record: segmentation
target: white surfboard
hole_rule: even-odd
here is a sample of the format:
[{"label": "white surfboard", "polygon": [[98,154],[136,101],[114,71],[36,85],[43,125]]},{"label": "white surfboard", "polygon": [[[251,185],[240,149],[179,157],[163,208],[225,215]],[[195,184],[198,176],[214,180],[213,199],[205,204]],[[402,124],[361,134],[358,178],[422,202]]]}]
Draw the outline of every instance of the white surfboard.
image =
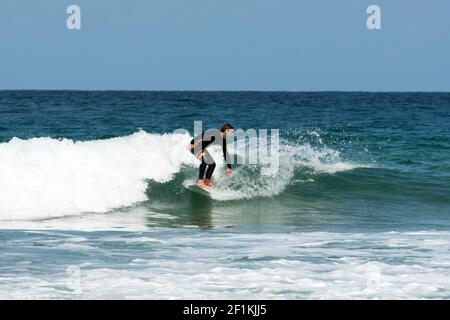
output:
[{"label": "white surfboard", "polygon": [[200,194],[209,196],[213,194],[215,191],[215,189],[210,187],[201,187],[195,184],[194,185],[190,185],[189,188],[192,191]]}]

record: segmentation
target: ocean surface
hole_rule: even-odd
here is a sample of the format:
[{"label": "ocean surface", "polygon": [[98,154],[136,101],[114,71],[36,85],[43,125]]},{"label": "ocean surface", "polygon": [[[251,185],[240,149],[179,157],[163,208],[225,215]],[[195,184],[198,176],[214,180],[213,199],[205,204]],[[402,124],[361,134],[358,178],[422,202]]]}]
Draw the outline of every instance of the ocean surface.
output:
[{"label": "ocean surface", "polygon": [[[75,299],[103,298],[110,299],[333,299],[379,299],[450,298],[450,93],[158,92],[0,91],[0,298]],[[218,128],[226,122],[244,130],[274,129],[280,131],[279,166],[277,171],[265,164],[237,164],[231,177],[226,177],[220,148],[211,151],[218,164],[214,177],[218,191],[211,198],[192,192],[188,187],[196,179],[198,162],[185,148],[194,131],[194,121],[203,121],[203,129]],[[236,147],[232,153],[242,160],[253,142],[248,141],[247,146]],[[189,133],[174,133],[183,127]]]}]

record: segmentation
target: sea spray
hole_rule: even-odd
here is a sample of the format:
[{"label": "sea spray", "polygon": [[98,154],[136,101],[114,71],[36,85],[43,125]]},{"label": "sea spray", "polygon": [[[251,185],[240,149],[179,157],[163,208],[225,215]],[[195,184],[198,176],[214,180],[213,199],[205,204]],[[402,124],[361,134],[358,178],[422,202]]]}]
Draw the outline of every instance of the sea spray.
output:
[{"label": "sea spray", "polygon": [[183,164],[196,165],[195,159],[185,150],[184,146],[190,138],[189,136],[166,134],[151,134],[140,131],[129,136],[100,140],[77,142],[68,139],[34,138],[29,140],[13,139],[7,143],[0,144],[0,219],[34,219],[76,214],[83,212],[106,212],[114,208],[126,206],[146,200],[146,179],[164,182],[170,180]]},{"label": "sea spray", "polygon": [[[0,220],[31,220],[79,214],[85,212],[102,213],[148,200],[147,184],[149,180],[161,183],[170,181],[184,167],[192,168],[192,177],[183,182],[185,186],[194,183],[198,161],[185,148],[192,137],[187,134],[152,134],[141,130],[131,135],[102,140],[76,141],[67,139],[37,138],[26,140],[14,138],[0,146]],[[306,144],[297,145],[284,142],[280,145],[279,168],[274,171],[270,164],[240,165],[231,179],[226,177],[223,170],[217,170],[214,176],[217,186],[216,200],[250,199],[256,197],[270,197],[281,193],[291,181],[296,166],[310,166],[315,170],[332,173],[342,170],[349,170],[362,165],[345,162],[337,151],[324,147],[318,149]],[[219,166],[223,166],[223,159],[220,148],[212,147],[210,151]],[[243,157],[245,153],[245,147],[235,149],[237,155]]]}]

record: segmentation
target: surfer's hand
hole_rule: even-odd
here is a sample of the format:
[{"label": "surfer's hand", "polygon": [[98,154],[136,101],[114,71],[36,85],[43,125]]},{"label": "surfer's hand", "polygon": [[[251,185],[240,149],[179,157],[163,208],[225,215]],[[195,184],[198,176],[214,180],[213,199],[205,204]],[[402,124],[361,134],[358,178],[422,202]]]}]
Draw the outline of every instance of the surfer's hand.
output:
[{"label": "surfer's hand", "polygon": [[227,176],[229,176],[230,177],[232,173],[232,170],[229,168],[227,168],[226,171]]},{"label": "surfer's hand", "polygon": [[188,150],[192,150],[195,146],[194,144],[190,144],[187,146]]},{"label": "surfer's hand", "polygon": [[201,153],[197,154],[198,159],[201,159],[205,154],[205,152],[199,152]]}]

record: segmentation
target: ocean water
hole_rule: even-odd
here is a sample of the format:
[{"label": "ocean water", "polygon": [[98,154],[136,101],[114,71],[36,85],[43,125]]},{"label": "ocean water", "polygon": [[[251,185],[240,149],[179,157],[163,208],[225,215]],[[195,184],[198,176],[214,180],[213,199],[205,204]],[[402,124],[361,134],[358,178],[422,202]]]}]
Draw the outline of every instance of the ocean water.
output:
[{"label": "ocean water", "polygon": [[[450,93],[159,92],[0,91],[0,298],[43,298],[171,299],[175,298],[212,299],[325,299],[450,298]],[[266,165],[235,165],[231,179],[226,176],[220,149],[211,150],[218,164],[214,177],[218,192],[211,198],[194,193],[186,187],[196,179],[198,162],[185,148],[193,134],[194,121],[203,121],[204,129],[220,127],[226,121],[241,129],[280,129],[279,168],[273,171]],[[236,148],[232,153],[245,158],[245,148]],[[180,128],[188,129],[189,133],[173,133]]]}]

